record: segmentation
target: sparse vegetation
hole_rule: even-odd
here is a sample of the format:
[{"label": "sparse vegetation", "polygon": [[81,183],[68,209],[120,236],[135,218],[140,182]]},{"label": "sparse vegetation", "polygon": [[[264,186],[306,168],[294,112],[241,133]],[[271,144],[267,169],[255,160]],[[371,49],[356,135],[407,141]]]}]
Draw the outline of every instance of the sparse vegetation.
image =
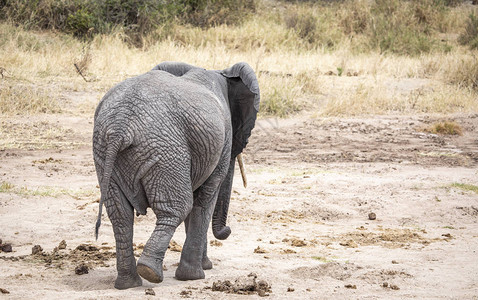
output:
[{"label": "sparse vegetation", "polygon": [[476,185],[470,184],[458,183],[454,183],[450,185],[452,186],[450,187],[457,188],[458,188],[465,191],[470,191],[476,193],[478,193],[478,186]]}]

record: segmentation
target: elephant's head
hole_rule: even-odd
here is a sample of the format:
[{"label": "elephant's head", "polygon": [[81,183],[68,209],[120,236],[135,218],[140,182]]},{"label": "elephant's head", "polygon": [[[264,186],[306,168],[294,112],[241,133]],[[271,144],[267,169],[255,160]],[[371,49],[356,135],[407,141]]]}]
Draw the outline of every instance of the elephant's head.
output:
[{"label": "elephant's head", "polygon": [[[231,232],[230,228],[226,225],[227,215],[231,192],[234,170],[234,160],[238,154],[240,154],[246,146],[252,130],[254,127],[259,108],[260,98],[260,94],[258,82],[254,72],[247,63],[242,62],[236,64],[229,68],[218,71],[209,71],[218,74],[221,85],[223,85],[221,91],[225,94],[221,96],[228,101],[231,114],[232,131],[231,160],[227,176],[221,186],[213,217],[212,226],[215,237],[219,239],[226,239]],[[182,76],[190,71],[198,68],[184,63],[168,62],[163,62],[152,69],[166,71],[176,76]]]},{"label": "elephant's head", "polygon": [[235,165],[234,160],[238,154],[242,152],[247,143],[255,124],[260,102],[260,92],[258,82],[254,72],[250,66],[246,63],[238,63],[233,66],[220,72],[227,80],[227,86],[229,104],[231,115],[233,134],[233,138],[231,150],[231,160],[227,176],[220,189],[213,217],[212,227],[214,236],[218,239],[225,239],[230,235],[231,231],[226,224],[228,209],[231,193]]}]

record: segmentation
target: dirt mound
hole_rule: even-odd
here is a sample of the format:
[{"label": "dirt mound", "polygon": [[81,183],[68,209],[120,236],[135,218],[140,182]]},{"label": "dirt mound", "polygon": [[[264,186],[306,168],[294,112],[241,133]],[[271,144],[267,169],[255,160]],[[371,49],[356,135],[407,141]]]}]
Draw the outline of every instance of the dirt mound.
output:
[{"label": "dirt mound", "polygon": [[247,276],[243,276],[236,279],[232,282],[228,280],[223,281],[219,280],[213,283],[212,288],[211,286],[212,291],[219,291],[229,293],[245,295],[257,294],[260,296],[268,296],[268,293],[272,292],[271,285],[264,280],[257,280],[257,275],[254,273],[252,273]]},{"label": "dirt mound", "polygon": [[322,277],[327,276],[342,281],[347,279],[351,277],[354,272],[362,268],[354,264],[347,263],[345,264],[337,262],[331,262],[312,267],[300,267],[291,271],[294,277],[304,278],[319,279]]},{"label": "dirt mound", "polygon": [[425,245],[430,244],[433,240],[424,237],[416,232],[409,229],[384,229],[380,232],[368,232],[360,231],[347,233],[339,237],[340,245],[355,248],[359,245],[361,246],[378,245],[387,248],[399,248],[411,243],[419,243]]}]

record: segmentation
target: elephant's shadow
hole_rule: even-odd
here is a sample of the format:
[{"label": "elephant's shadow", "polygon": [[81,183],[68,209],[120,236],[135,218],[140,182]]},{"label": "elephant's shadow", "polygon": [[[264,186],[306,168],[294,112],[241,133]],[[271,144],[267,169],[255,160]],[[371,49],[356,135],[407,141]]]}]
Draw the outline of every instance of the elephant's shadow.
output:
[{"label": "elephant's shadow", "polygon": [[[70,274],[64,277],[63,282],[66,286],[70,287],[71,290],[78,291],[86,291],[107,290],[114,289],[114,284],[117,274],[114,267],[100,268],[90,269],[89,273],[82,275]],[[159,286],[173,286],[180,285],[182,282],[174,278],[175,268],[171,268],[164,272],[164,281],[159,284],[151,283],[143,279],[143,286],[137,287],[138,289],[153,288]]]}]

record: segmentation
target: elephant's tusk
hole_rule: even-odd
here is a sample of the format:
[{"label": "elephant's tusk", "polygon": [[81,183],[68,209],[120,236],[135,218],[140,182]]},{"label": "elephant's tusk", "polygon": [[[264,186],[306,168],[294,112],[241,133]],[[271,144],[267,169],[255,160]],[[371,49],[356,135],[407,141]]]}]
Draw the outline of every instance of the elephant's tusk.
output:
[{"label": "elephant's tusk", "polygon": [[237,159],[240,169],[243,181],[244,188],[247,188],[247,180],[245,170],[244,164],[242,156],[242,154],[238,154],[237,157]]}]

